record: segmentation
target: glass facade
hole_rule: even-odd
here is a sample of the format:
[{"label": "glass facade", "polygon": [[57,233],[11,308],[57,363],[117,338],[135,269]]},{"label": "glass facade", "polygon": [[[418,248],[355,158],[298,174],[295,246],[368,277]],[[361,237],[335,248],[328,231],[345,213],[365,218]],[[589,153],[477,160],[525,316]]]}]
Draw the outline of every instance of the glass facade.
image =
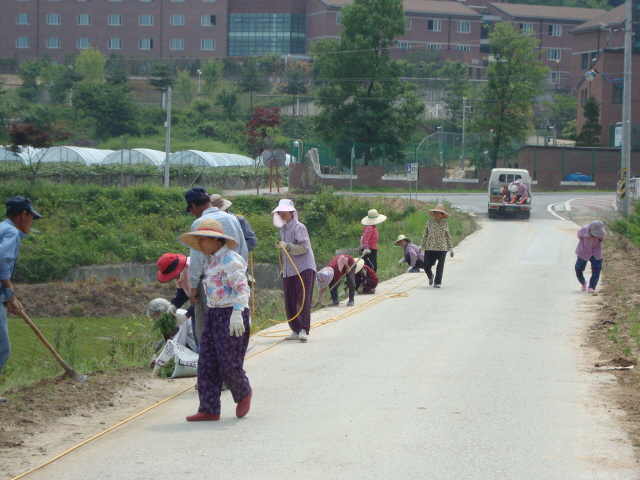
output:
[{"label": "glass facade", "polygon": [[228,56],[248,56],[263,55],[272,53],[285,54],[301,54],[306,53],[306,14],[289,14],[279,13],[273,14],[263,13],[233,13],[229,15]]}]

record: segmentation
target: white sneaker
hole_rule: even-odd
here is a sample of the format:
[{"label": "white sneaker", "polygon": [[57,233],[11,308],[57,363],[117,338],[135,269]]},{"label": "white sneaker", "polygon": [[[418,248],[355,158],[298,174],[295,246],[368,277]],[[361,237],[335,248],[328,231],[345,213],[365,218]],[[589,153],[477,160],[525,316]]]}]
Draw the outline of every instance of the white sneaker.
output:
[{"label": "white sneaker", "polygon": [[299,334],[293,331],[292,331],[290,335],[286,337],[285,336],[285,340],[298,340],[299,338]]},{"label": "white sneaker", "polygon": [[301,330],[299,333],[299,341],[302,342],[306,342],[307,340],[307,334],[305,330]]}]

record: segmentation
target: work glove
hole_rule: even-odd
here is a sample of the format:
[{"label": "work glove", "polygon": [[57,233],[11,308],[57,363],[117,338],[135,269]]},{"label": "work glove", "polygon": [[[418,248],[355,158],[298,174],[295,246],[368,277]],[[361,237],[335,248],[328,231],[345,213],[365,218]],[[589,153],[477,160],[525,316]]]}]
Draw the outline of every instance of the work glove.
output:
[{"label": "work glove", "polygon": [[175,316],[177,311],[177,307],[175,305],[171,304],[168,309],[167,312],[174,316]]},{"label": "work glove", "polygon": [[449,252],[450,253],[450,257],[454,258],[452,257],[454,257],[454,252],[452,248]]},{"label": "work glove", "polygon": [[362,251],[362,257],[363,257],[371,253],[371,250],[367,248]]},{"label": "work glove", "polygon": [[403,258],[398,261],[398,266],[401,266],[403,262],[404,263],[405,262],[405,258]]},{"label": "work glove", "polygon": [[275,247],[285,249],[288,243],[280,241],[276,241],[275,243]]},{"label": "work glove", "polygon": [[229,327],[230,335],[231,336],[241,337],[244,333],[245,329],[242,316],[242,312],[239,310],[233,310],[231,315]]}]

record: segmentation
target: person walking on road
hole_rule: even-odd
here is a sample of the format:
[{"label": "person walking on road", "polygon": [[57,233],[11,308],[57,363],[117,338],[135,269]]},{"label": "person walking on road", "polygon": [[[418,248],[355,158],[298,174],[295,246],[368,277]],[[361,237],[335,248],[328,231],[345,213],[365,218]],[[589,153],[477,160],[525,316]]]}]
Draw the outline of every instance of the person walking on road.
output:
[{"label": "person walking on road", "polygon": [[236,416],[241,419],[249,412],[252,395],[252,390],[243,365],[249,339],[251,320],[248,305],[250,293],[246,275],[247,264],[244,258],[234,251],[238,245],[237,240],[226,233],[221,223],[215,220],[205,219],[200,222],[196,230],[179,236],[178,241],[205,255],[203,284],[208,308],[200,341],[200,350],[198,364],[198,391],[200,403],[197,413],[186,417],[187,421],[219,421],[221,408],[220,399],[223,381],[225,381],[232,394],[236,407]]},{"label": "person walking on road", "polygon": [[[445,220],[450,217],[442,204],[438,204],[434,209],[428,210],[428,214],[433,217],[427,221],[421,243],[421,249],[424,253],[424,268],[429,280],[429,285],[433,285],[434,288],[440,288],[441,286],[447,250],[452,258],[454,254],[452,242],[447,222]],[[437,261],[435,279],[432,272],[432,268]]]},{"label": "person walking on road", "polygon": [[404,251],[404,257],[398,261],[398,266],[401,266],[405,261],[409,266],[408,273],[419,273],[421,268],[425,269],[424,260],[424,253],[420,251],[417,245],[413,244],[411,238],[402,234],[397,237],[397,239],[392,245],[403,247]]},{"label": "person walking on road", "polygon": [[377,257],[379,233],[377,229],[376,225],[385,221],[387,217],[378,213],[377,209],[372,209],[368,211],[368,215],[361,220],[361,224],[365,225],[363,233],[361,237],[361,254],[368,249],[369,253],[362,256],[366,263],[375,273],[377,270]]},{"label": "person walking on road", "polygon": [[280,229],[280,240],[275,242],[275,246],[282,249],[281,255],[283,290],[285,305],[285,310],[292,333],[285,339],[306,342],[310,333],[311,315],[311,304],[316,272],[315,258],[306,226],[298,221],[298,215],[292,200],[288,199],[281,199],[277,207],[272,211],[274,226]]},{"label": "person walking on road", "polygon": [[[595,294],[595,290],[598,283],[603,262],[602,243],[605,238],[606,233],[602,221],[594,221],[586,225],[582,226],[578,231],[577,235],[579,242],[575,252],[577,256],[575,267],[576,276],[581,285],[581,290],[590,293]],[[591,275],[588,288],[584,276],[584,272],[586,268],[587,262],[591,262]]]},{"label": "person walking on road", "polygon": [[[10,355],[10,341],[8,329],[7,310],[11,313],[17,314],[23,307],[17,299],[12,284],[12,279],[19,253],[20,242],[30,231],[33,220],[43,218],[34,209],[30,199],[19,196],[13,196],[6,201],[6,219],[0,223],[0,278],[1,282],[0,287],[0,374]],[[0,397],[0,403],[8,401],[5,397]]]}]

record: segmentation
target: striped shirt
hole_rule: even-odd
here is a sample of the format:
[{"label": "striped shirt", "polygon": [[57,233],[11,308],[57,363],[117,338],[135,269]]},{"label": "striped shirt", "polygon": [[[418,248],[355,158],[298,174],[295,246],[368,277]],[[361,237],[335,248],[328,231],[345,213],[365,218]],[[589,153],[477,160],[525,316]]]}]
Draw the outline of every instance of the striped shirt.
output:
[{"label": "striped shirt", "polygon": [[315,272],[316,268],[315,260],[308,232],[306,226],[293,217],[290,221],[285,223],[280,230],[280,239],[284,242],[302,246],[306,248],[307,252],[301,255],[290,255],[293,261],[293,265],[285,252],[281,252],[282,260],[283,277],[290,277],[295,275],[299,272],[310,269]]},{"label": "striped shirt", "polygon": [[361,249],[378,249],[378,242],[379,234],[377,229],[375,225],[366,225],[361,239]]}]

